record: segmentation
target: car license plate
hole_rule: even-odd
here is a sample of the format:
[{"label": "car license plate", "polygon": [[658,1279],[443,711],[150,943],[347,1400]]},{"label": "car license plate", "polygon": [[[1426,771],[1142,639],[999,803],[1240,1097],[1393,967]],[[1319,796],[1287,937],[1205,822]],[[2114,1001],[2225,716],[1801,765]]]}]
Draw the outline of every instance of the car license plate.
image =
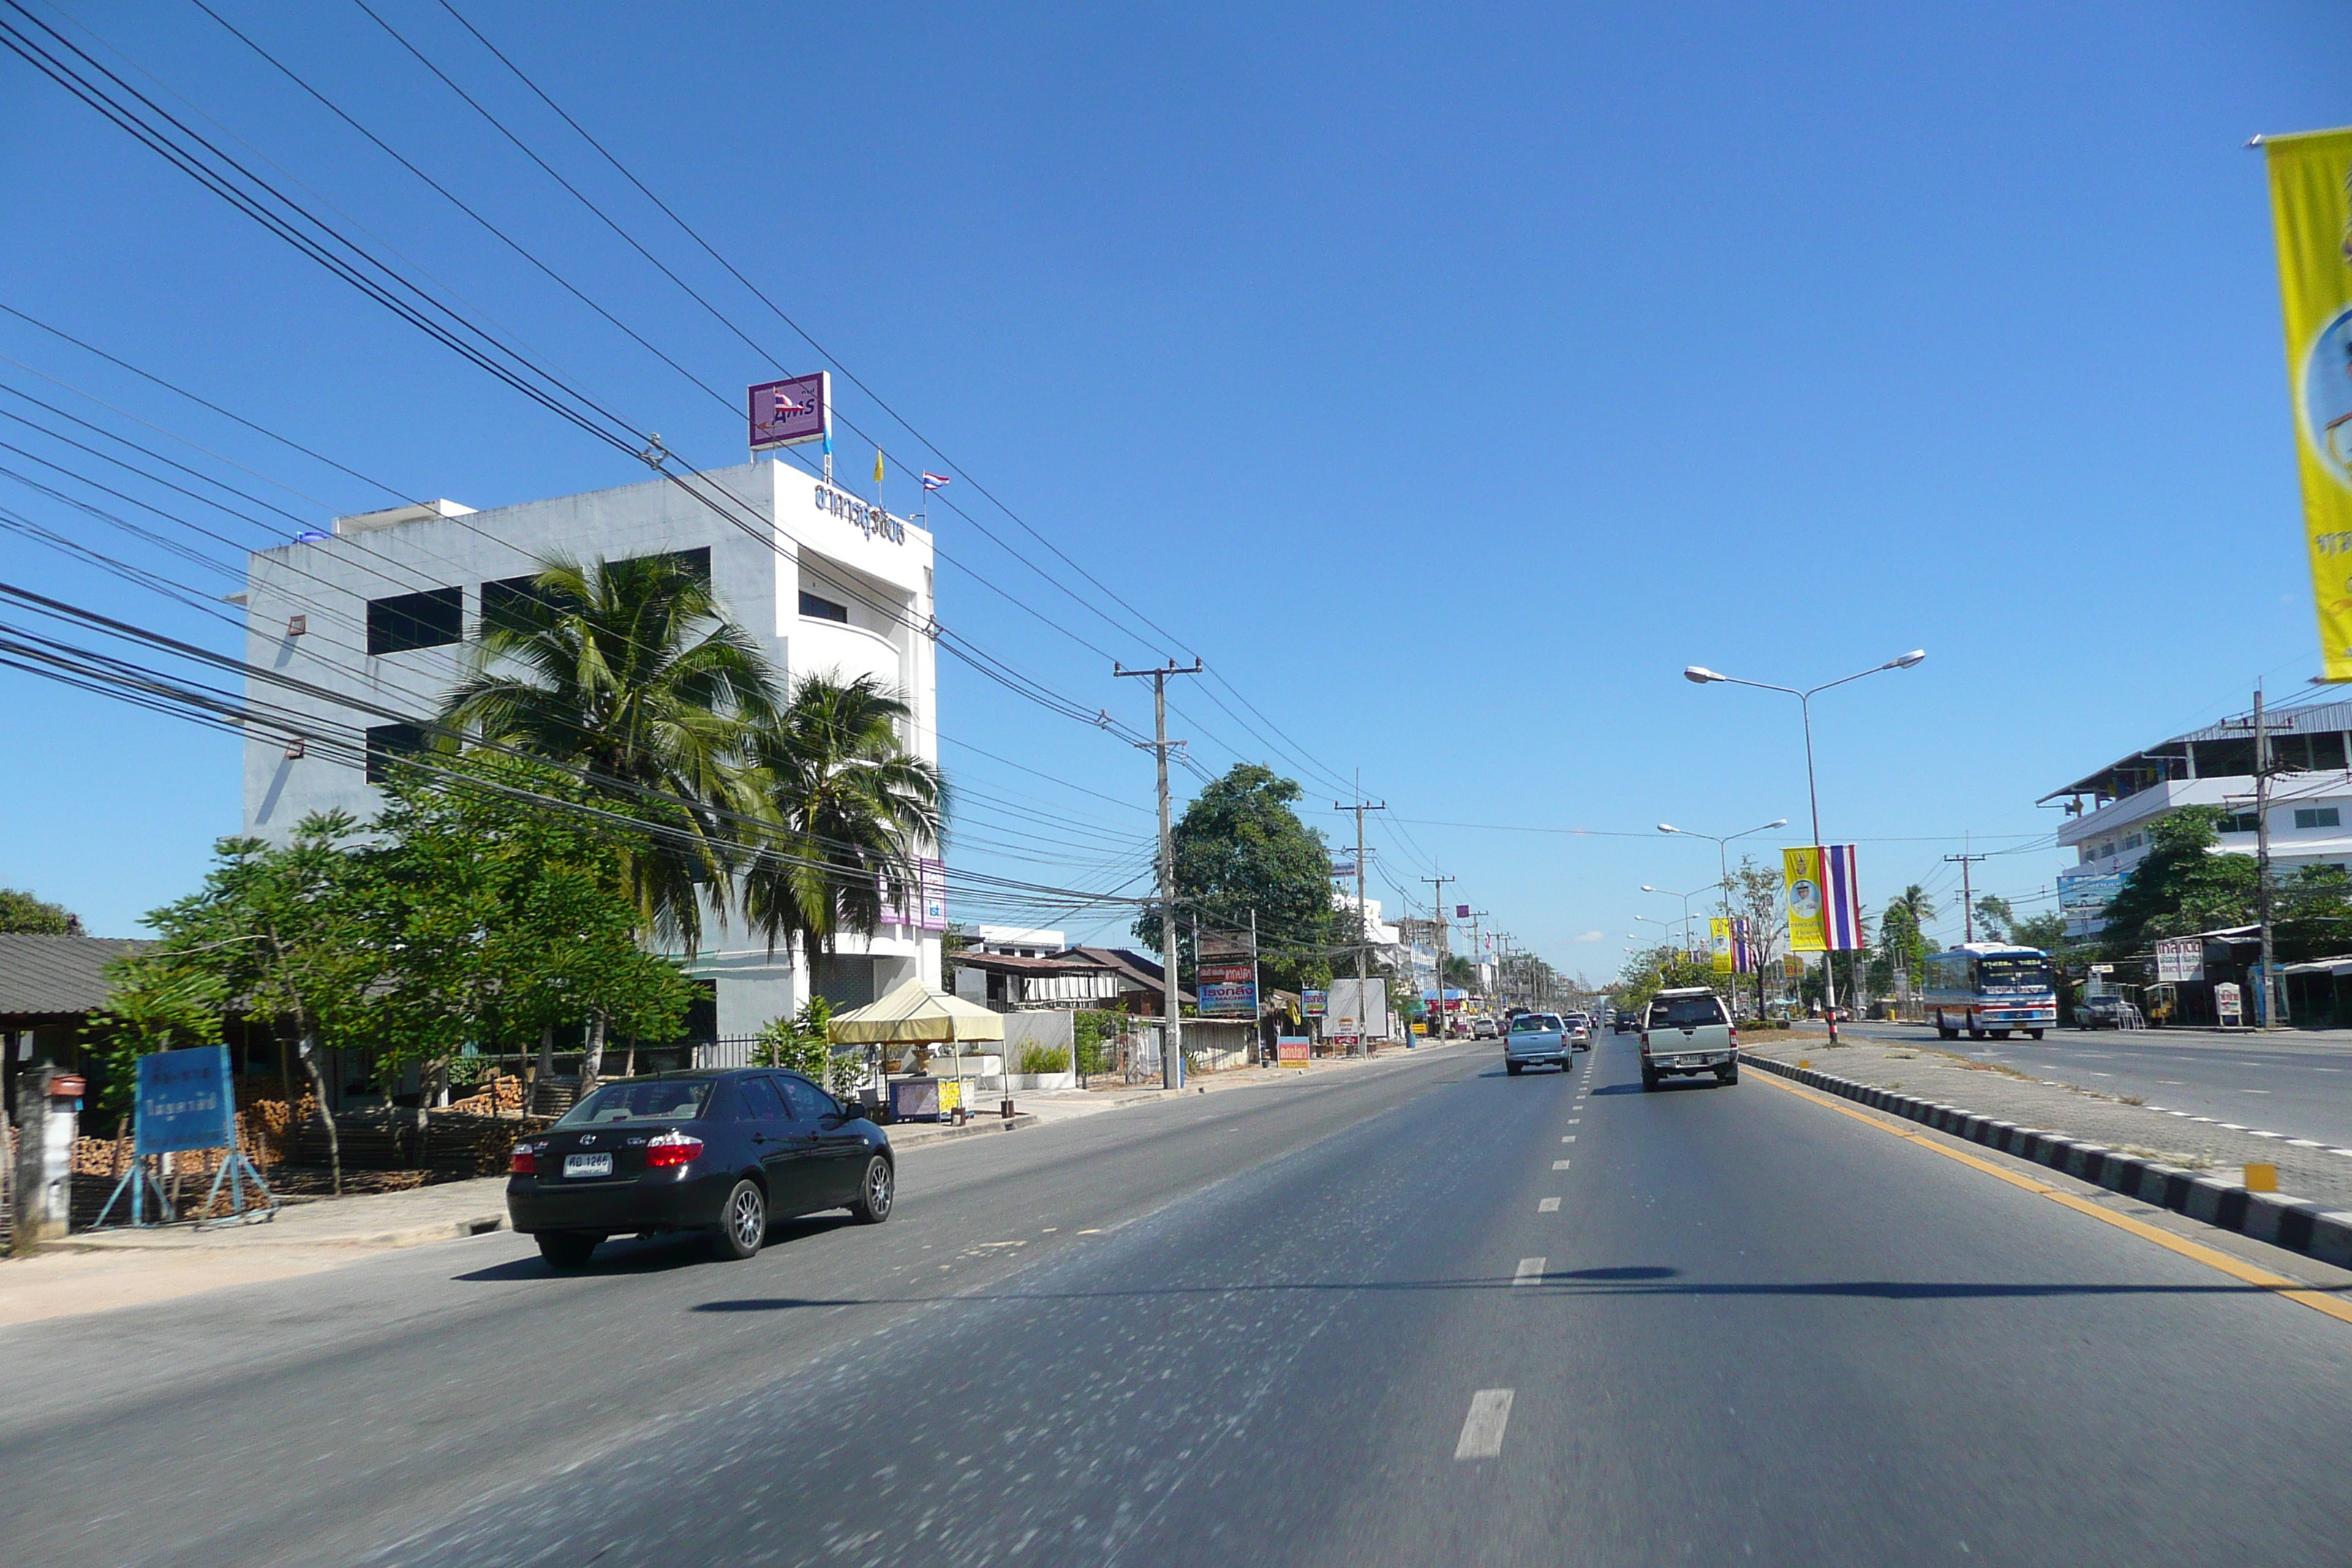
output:
[{"label": "car license plate", "polygon": [[566,1155],[562,1173],[566,1178],[604,1177],[611,1175],[613,1171],[613,1155],[609,1152]]}]

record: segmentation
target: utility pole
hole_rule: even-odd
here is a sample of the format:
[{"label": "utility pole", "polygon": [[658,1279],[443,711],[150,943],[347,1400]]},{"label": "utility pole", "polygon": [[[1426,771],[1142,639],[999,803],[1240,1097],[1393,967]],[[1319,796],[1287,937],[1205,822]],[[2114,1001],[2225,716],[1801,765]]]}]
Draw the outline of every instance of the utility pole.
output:
[{"label": "utility pole", "polygon": [[2262,993],[2262,1028],[2268,1030],[2277,1026],[2283,990],[2276,982],[2273,934],[2273,907],[2268,816],[2272,768],[2263,692],[2259,684],[2254,692],[2252,722],[2253,730],[2257,849],[2257,910],[2261,936]]},{"label": "utility pole", "polygon": [[1163,1086],[1172,1090],[1184,1087],[1181,1052],[1175,875],[1171,825],[1168,759],[1171,745],[1185,745],[1185,742],[1170,742],[1166,735],[1165,679],[1171,675],[1198,675],[1204,667],[1198,658],[1192,668],[1170,664],[1155,669],[1126,671],[1115,661],[1114,677],[1148,677],[1153,680],[1155,712],[1155,741],[1137,743],[1139,749],[1153,750],[1156,758],[1159,826],[1160,900],[1162,925],[1164,1028],[1162,1051]]},{"label": "utility pole", "polygon": [[1963,854],[1942,856],[1944,862],[1961,864],[1963,879],[1964,943],[1974,942],[1972,885],[1970,878],[1970,868],[1973,863],[1983,861],[1989,857],[1981,854]]},{"label": "utility pole", "polygon": [[1437,952],[1435,991],[1435,1006],[1437,1021],[1436,1038],[1445,1038],[1444,996],[1447,948],[1443,889],[1445,884],[1460,880],[1456,878],[1441,875],[1421,879],[1433,884],[1433,901]]},{"label": "utility pole", "polygon": [[1473,926],[1473,944],[1470,956],[1475,973],[1484,961],[1483,931],[1482,922],[1492,911],[1473,911],[1469,919]]},{"label": "utility pole", "polygon": [[1366,911],[1366,848],[1364,834],[1364,812],[1386,810],[1385,803],[1364,803],[1360,796],[1352,805],[1335,803],[1334,811],[1350,811],[1354,814],[1356,831],[1356,910],[1359,919],[1359,942],[1357,945],[1358,1027],[1354,1054],[1362,1054],[1367,1047],[1363,1016],[1367,1011],[1363,998],[1368,979],[1369,926]]}]

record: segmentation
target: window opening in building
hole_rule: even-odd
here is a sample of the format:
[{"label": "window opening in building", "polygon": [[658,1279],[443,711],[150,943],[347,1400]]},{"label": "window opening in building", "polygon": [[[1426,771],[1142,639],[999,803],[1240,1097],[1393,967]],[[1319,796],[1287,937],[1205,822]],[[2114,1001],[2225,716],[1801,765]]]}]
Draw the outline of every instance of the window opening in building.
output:
[{"label": "window opening in building", "polygon": [[2251,834],[2257,831],[2258,824],[2256,814],[2249,812],[2223,816],[2217,824],[2217,830],[2223,834]]},{"label": "window opening in building", "polygon": [[463,590],[455,586],[372,600],[368,603],[366,618],[369,656],[376,656],[454,644],[461,641]]},{"label": "window opening in building", "polygon": [[849,620],[847,606],[802,589],[799,594],[799,613],[802,616],[829,620],[846,625]]},{"label": "window opening in building", "polygon": [[2294,825],[2298,829],[2332,828],[2340,826],[2340,808],[2333,806],[2299,808],[2294,811]]},{"label": "window opening in building", "polygon": [[553,605],[553,596],[538,586],[536,574],[507,579],[485,582],[481,585],[481,609],[482,631],[526,631],[537,623],[541,611]]},{"label": "window opening in building", "polygon": [[381,784],[386,781],[393,759],[416,755],[427,749],[428,731],[416,723],[400,722],[370,727],[365,730],[365,779],[369,784]]}]

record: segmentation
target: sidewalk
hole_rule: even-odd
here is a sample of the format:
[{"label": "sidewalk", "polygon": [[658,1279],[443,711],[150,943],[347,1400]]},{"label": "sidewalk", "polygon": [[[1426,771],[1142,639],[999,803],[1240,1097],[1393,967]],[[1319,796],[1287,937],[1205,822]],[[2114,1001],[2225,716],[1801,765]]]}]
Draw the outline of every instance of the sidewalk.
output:
[{"label": "sidewalk", "polygon": [[400,1192],[291,1204],[268,1222],[197,1229],[184,1226],[79,1233],[29,1258],[0,1259],[0,1327],[148,1303],[233,1286],[320,1271],[382,1250],[485,1234],[506,1226],[503,1176],[426,1186]]}]

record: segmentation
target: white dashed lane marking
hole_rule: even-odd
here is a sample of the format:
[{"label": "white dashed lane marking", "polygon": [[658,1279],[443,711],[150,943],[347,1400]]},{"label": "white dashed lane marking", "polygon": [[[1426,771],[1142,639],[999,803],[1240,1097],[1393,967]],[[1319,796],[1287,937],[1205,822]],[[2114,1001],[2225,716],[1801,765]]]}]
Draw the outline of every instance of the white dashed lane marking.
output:
[{"label": "white dashed lane marking", "polygon": [[1553,1162],[1551,1167],[1555,1171],[1565,1170],[1570,1168],[1571,1162],[1567,1159],[1560,1159]]},{"label": "white dashed lane marking", "polygon": [[1538,1213],[1549,1213],[1558,1212],[1561,1205],[1561,1199],[1556,1195],[1539,1199]]},{"label": "white dashed lane marking", "polygon": [[1564,1143],[1570,1143],[1577,1141],[1578,1135],[1572,1134],[1562,1136],[1560,1141]]},{"label": "white dashed lane marking", "polygon": [[1512,1281],[1514,1286],[1539,1283],[1544,1273],[1547,1260],[1542,1257],[1522,1258],[1518,1262]]},{"label": "white dashed lane marking", "polygon": [[1499,1453],[1514,1399],[1513,1389],[1486,1389],[1475,1393],[1458,1438],[1454,1456],[1458,1461],[1497,1457]]}]

